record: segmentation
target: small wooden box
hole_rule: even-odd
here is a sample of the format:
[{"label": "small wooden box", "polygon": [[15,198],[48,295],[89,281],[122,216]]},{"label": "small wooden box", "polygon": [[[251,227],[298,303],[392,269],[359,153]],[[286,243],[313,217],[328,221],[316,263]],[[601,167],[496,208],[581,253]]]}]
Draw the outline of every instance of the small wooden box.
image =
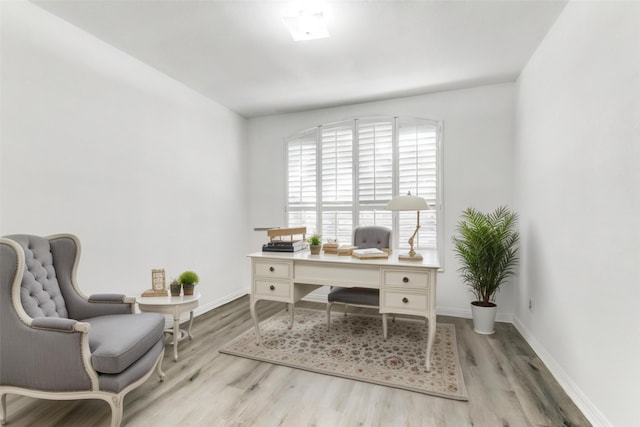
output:
[{"label": "small wooden box", "polygon": [[[307,231],[306,227],[299,227],[295,228],[276,228],[267,230],[267,232],[270,242],[277,241],[292,241],[305,240]],[[302,236],[296,239],[295,236]]]}]

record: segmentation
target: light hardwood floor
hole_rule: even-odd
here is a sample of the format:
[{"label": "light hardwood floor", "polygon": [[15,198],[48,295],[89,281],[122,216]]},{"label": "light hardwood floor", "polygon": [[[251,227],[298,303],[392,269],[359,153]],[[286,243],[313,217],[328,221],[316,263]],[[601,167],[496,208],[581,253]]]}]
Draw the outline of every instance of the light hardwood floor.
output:
[{"label": "light hardwood floor", "polygon": [[[179,343],[179,362],[174,362],[168,346],[162,366],[166,374],[165,383],[160,383],[154,374],[143,386],[126,395],[123,426],[285,426],[290,427],[321,426],[590,426],[588,422],[511,324],[499,323],[493,336],[482,336],[473,332],[471,320],[440,316],[437,321],[455,324],[461,365],[469,396],[469,402],[461,402],[274,365],[217,353],[224,344],[252,327],[247,296],[195,318],[193,328],[194,340]],[[110,426],[110,411],[103,401],[48,401],[8,395],[8,426]],[[263,301],[257,305],[261,320],[283,309],[285,305]],[[324,309],[322,304],[302,302],[299,306]]]}]

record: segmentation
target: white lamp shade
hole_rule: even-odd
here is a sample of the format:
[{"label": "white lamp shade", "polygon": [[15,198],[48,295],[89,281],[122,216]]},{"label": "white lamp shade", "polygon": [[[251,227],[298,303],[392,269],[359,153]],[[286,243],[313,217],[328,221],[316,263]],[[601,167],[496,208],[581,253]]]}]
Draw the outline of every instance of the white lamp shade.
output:
[{"label": "white lamp shade", "polygon": [[429,206],[427,202],[424,198],[417,196],[411,195],[410,192],[406,195],[396,196],[390,201],[386,207],[387,210],[396,211],[413,211],[428,210]]}]

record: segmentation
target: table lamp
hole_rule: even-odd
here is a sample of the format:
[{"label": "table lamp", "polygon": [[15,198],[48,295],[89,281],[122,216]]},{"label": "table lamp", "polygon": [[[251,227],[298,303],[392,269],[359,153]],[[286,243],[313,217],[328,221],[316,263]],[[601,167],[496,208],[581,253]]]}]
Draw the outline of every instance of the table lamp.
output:
[{"label": "table lamp", "polygon": [[396,196],[390,201],[386,207],[387,210],[396,211],[410,211],[414,210],[417,211],[417,224],[416,229],[409,239],[410,250],[408,254],[399,254],[399,260],[422,261],[423,258],[421,254],[415,252],[414,247],[414,240],[420,228],[420,210],[429,210],[429,206],[424,198],[412,195],[410,191],[406,195]]}]

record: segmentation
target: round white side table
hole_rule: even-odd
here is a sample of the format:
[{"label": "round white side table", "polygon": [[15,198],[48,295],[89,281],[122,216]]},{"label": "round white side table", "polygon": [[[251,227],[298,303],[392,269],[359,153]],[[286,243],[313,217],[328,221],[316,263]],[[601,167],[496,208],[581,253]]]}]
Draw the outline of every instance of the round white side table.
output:
[{"label": "round white side table", "polygon": [[[137,296],[136,301],[141,312],[152,312],[169,315],[173,315],[173,328],[165,330],[165,333],[171,333],[173,337],[174,362],[178,360],[178,343],[187,337],[191,340],[193,338],[191,334],[191,329],[193,321],[193,311],[198,305],[200,297],[200,293],[195,291],[194,295],[180,296],[147,297]],[[188,328],[186,332],[180,328],[179,324],[180,314],[190,311],[190,318]]]}]

